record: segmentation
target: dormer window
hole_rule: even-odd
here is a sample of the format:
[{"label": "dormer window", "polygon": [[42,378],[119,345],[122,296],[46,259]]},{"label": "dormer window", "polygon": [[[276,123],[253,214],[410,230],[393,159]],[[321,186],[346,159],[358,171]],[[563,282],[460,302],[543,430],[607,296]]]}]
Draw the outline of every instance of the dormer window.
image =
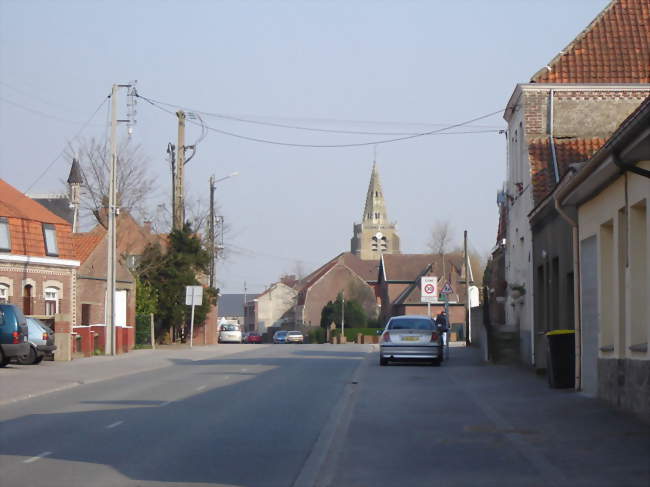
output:
[{"label": "dormer window", "polygon": [[46,255],[51,256],[57,256],[59,255],[56,236],[56,230],[54,224],[47,224],[43,223],[43,230],[45,245],[45,251]]},{"label": "dormer window", "polygon": [[8,219],[5,217],[0,217],[0,251],[11,251],[11,241],[10,236]]}]

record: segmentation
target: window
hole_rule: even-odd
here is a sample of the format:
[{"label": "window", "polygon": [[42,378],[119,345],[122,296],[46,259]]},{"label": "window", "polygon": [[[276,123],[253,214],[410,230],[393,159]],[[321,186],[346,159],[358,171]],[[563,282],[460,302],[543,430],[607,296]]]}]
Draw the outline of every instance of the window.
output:
[{"label": "window", "polygon": [[58,313],[58,309],[59,289],[52,287],[47,287],[45,290],[45,315],[54,315]]},{"label": "window", "polygon": [[84,303],[82,304],[81,315],[81,325],[89,325],[91,324],[90,320],[91,314],[91,304]]},{"label": "window", "polygon": [[0,217],[0,251],[11,251],[11,243],[9,229],[9,224],[7,218],[3,217]]},{"label": "window", "polygon": [[43,224],[43,231],[45,243],[45,249],[46,255],[51,256],[58,256],[58,250],[56,236],[56,230],[53,224]]},{"label": "window", "polygon": [[8,303],[9,301],[9,286],[5,284],[0,283],[0,303]]}]

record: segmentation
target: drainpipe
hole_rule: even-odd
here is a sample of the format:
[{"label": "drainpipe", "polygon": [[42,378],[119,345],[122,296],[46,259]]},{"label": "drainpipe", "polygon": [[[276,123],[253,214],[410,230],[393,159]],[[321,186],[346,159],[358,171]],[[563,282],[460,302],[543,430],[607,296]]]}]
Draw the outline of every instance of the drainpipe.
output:
[{"label": "drainpipe", "polygon": [[569,216],[562,208],[560,204],[557,190],[554,199],[555,208],[559,215],[572,226],[573,265],[574,275],[574,317],[575,339],[575,390],[581,390],[581,353],[582,349],[581,336],[581,307],[580,284],[580,271],[579,260],[580,256],[579,249],[579,232],[578,223]]},{"label": "drainpipe", "polygon": [[629,171],[647,178],[650,178],[650,171],[637,166],[633,164],[629,165],[622,162],[617,154],[613,153],[612,155],[612,159],[615,165],[620,168],[622,172]]},{"label": "drainpipe", "polygon": [[549,134],[554,174],[556,184],[559,183],[560,178],[558,165],[557,160],[556,149],[554,141],[554,131],[553,127],[554,123],[554,91],[555,90],[551,89],[549,95]]}]

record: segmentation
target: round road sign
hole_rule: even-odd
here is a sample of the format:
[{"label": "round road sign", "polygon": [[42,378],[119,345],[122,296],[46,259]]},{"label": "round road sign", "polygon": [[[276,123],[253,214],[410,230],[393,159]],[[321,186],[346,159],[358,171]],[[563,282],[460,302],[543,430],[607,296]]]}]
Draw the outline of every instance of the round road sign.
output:
[{"label": "round road sign", "polygon": [[424,289],[426,294],[433,294],[435,289],[435,287],[431,284],[427,284]]}]

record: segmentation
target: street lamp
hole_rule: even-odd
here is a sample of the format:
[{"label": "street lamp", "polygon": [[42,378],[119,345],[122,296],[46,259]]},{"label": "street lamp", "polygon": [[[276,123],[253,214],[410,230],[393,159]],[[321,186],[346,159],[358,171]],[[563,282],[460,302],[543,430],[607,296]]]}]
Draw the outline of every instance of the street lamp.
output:
[{"label": "street lamp", "polygon": [[[215,180],[214,174],[211,176],[209,181],[210,185],[210,219],[209,223],[210,243],[210,250],[211,258],[210,267],[209,286],[214,289],[215,279],[215,233],[214,224],[215,220],[214,209],[214,192],[216,183],[239,175],[239,172],[232,172],[231,174]],[[223,216],[222,218],[222,231],[223,229]]]}]

